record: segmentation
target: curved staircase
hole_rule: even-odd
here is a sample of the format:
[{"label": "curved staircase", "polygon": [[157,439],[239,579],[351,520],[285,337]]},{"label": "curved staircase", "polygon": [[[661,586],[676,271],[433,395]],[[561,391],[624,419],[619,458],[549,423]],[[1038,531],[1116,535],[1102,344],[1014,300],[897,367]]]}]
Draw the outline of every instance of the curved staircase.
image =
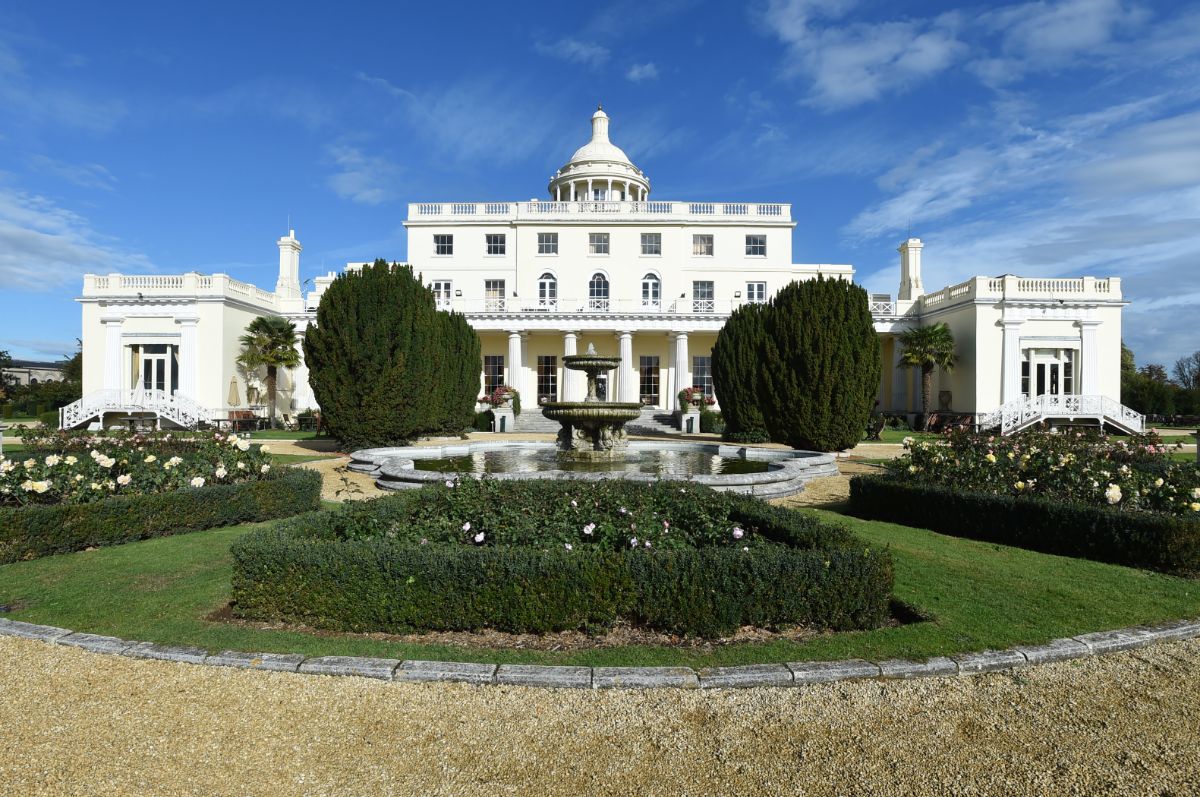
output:
[{"label": "curved staircase", "polygon": [[160,421],[167,420],[180,427],[193,428],[209,421],[211,414],[209,410],[185,395],[178,393],[170,394],[165,391],[152,389],[108,389],[93,392],[59,410],[59,428],[72,429],[95,420],[103,421],[104,416],[109,413],[138,414],[153,414]]},{"label": "curved staircase", "polygon": [[1111,398],[1101,395],[1042,395],[1028,398],[1024,397],[1004,404],[992,412],[977,416],[976,426],[981,431],[999,429],[1001,434],[1007,435],[1040,423],[1076,424],[1082,421],[1094,423],[1102,428],[1108,427],[1127,434],[1142,434],[1145,428],[1145,419],[1143,415]]}]

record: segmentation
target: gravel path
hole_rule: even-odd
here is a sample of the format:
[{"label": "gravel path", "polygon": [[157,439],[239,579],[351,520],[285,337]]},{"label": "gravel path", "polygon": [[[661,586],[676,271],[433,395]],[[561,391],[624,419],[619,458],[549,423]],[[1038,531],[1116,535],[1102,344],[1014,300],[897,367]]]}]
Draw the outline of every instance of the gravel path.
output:
[{"label": "gravel path", "polygon": [[441,684],[418,685],[232,670],[107,656],[15,638],[0,638],[0,795],[655,795],[851,794],[896,795],[1197,794],[1200,790],[1200,742],[1194,721],[1200,710],[1200,640],[1159,645],[1139,651],[1000,674],[911,682],[867,682],[739,691],[562,691]]}]

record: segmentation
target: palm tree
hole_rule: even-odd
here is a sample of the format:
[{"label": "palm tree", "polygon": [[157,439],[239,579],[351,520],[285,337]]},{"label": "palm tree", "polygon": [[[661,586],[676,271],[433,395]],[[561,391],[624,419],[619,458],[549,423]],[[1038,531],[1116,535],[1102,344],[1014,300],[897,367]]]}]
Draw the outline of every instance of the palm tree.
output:
[{"label": "palm tree", "polygon": [[954,352],[955,343],[951,331],[945,322],[926,327],[919,327],[905,331],[899,336],[898,343],[903,347],[899,362],[900,366],[920,367],[922,376],[922,401],[923,415],[919,424],[923,431],[933,410],[932,402],[933,374],[935,367],[947,372],[952,371],[957,358]]},{"label": "palm tree", "polygon": [[267,373],[266,380],[268,395],[269,425],[275,429],[277,376],[279,366],[291,368],[300,365],[300,356],[296,347],[296,329],[293,323],[284,318],[276,316],[262,316],[254,319],[246,328],[246,333],[240,339],[243,350],[236,360],[249,371],[265,365]]}]

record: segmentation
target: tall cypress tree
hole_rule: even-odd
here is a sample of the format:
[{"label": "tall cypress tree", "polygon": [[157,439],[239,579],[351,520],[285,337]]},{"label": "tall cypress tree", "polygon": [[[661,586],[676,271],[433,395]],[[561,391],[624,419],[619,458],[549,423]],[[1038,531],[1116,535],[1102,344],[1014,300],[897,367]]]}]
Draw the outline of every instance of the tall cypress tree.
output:
[{"label": "tall cypress tree", "polygon": [[820,278],[784,286],[772,301],[766,315],[764,352],[759,403],[771,439],[797,448],[830,451],[853,447],[862,437],[877,391],[881,374],[879,340],[872,324],[866,290],[845,280]]},{"label": "tall cypress tree", "polygon": [[766,315],[769,308],[764,304],[748,304],[737,308],[723,326],[712,350],[712,372],[715,390],[719,399],[726,428],[725,439],[740,442],[761,442],[768,439],[765,422],[759,403],[762,359],[766,342]]},{"label": "tall cypress tree", "polygon": [[[317,325],[309,328],[304,341],[305,359],[310,371],[310,382],[329,432],[348,448],[403,444],[420,434],[444,430],[453,423],[457,432],[470,421],[463,409],[469,402],[473,409],[479,364],[477,337],[472,350],[463,326],[474,336],[470,327],[437,310],[431,291],[409,269],[378,260],[373,265],[338,276],[322,296],[317,312]],[[464,392],[462,370],[473,369],[476,381]]]}]

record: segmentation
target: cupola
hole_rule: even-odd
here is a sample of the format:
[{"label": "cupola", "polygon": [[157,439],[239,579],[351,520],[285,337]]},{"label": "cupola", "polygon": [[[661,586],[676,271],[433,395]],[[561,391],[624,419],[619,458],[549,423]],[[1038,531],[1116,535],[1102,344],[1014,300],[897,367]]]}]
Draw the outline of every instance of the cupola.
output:
[{"label": "cupola", "polygon": [[592,138],[574,153],[568,162],[553,175],[548,186],[551,201],[644,201],[649,197],[650,185],[648,177],[632,163],[626,154],[609,139],[609,117],[600,105],[591,117]]}]

